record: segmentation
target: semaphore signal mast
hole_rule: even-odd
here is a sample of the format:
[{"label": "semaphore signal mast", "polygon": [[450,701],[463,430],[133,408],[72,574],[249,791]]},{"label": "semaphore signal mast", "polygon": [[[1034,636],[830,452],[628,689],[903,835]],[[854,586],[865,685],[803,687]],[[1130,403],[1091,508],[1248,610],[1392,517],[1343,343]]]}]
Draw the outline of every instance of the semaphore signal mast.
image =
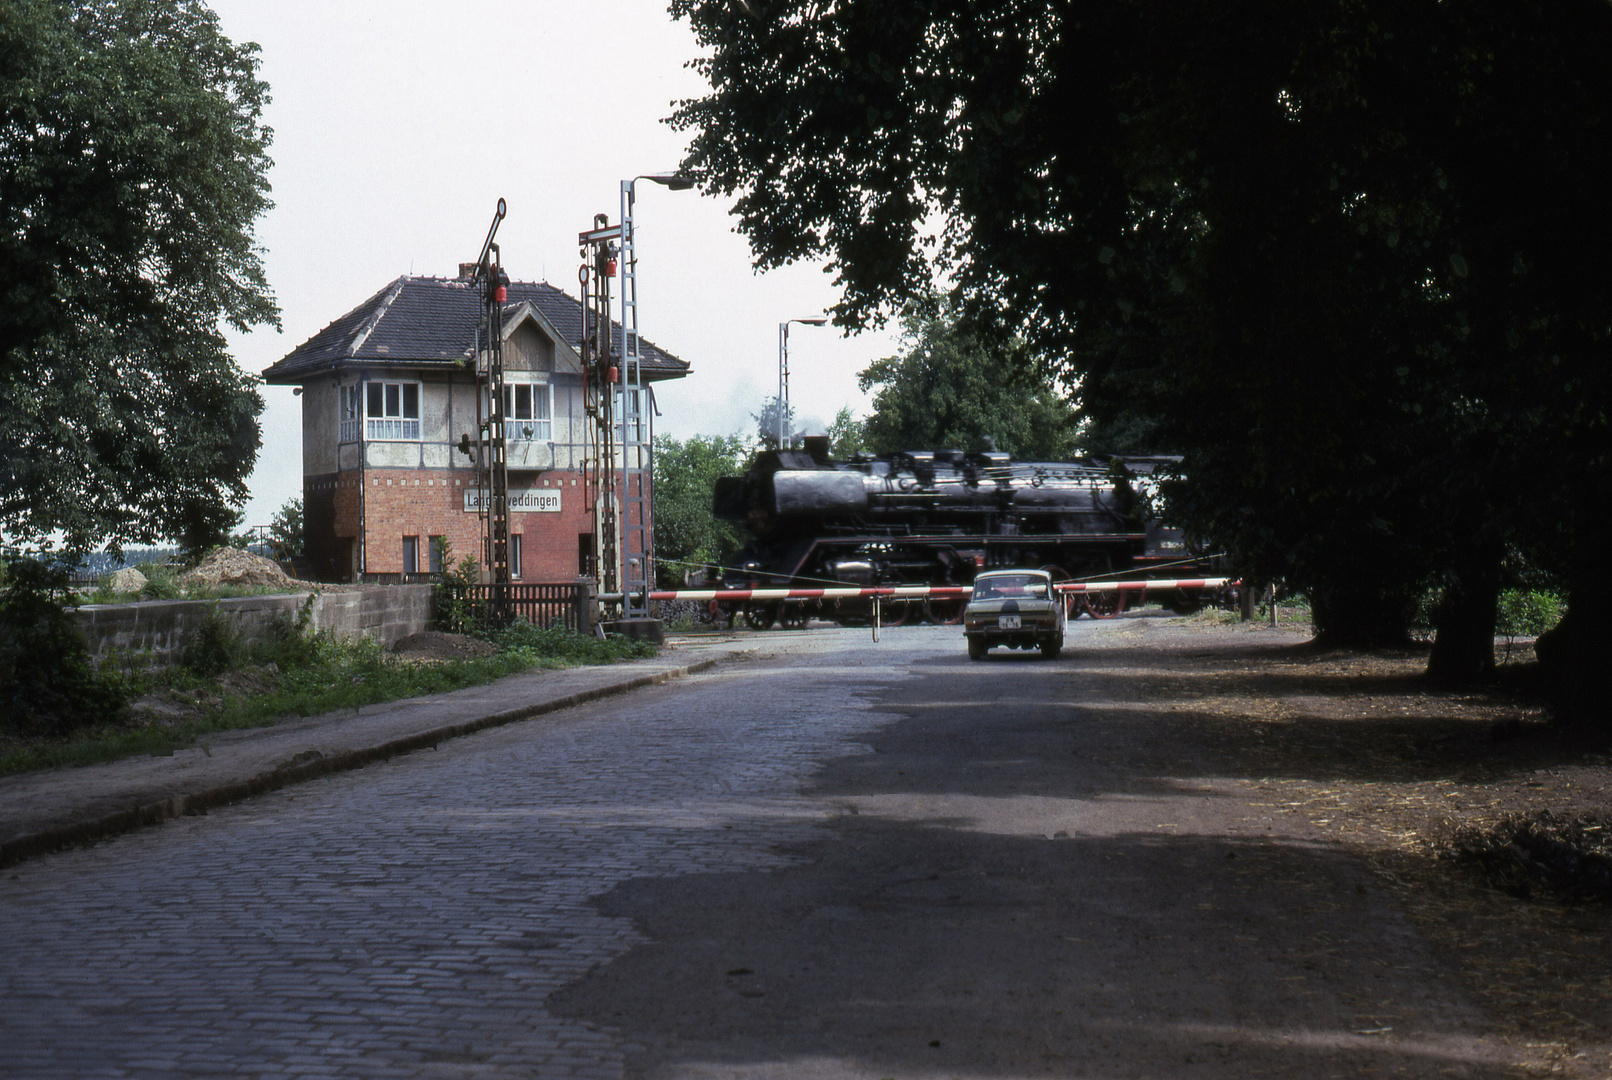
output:
[{"label": "semaphore signal mast", "polygon": [[608,225],[607,215],[595,215],[595,228],[579,234],[582,262],[579,271],[583,324],[581,356],[584,374],[584,407],[592,422],[589,450],[584,462],[584,477],[593,525],[593,561],[601,593],[620,592],[619,518],[620,494],[617,472],[615,401],[620,375],[617,355],[612,346],[610,283],[617,273],[621,227]]},{"label": "semaphore signal mast", "polygon": [[509,278],[502,267],[500,250],[494,239],[507,210],[505,200],[501,197],[470,281],[482,289],[483,316],[478,325],[475,355],[477,418],[480,452],[476,455],[477,485],[481,492],[479,512],[485,527],[483,561],[488,570],[494,621],[501,623],[507,621],[511,580],[505,406],[503,346],[503,312]]}]

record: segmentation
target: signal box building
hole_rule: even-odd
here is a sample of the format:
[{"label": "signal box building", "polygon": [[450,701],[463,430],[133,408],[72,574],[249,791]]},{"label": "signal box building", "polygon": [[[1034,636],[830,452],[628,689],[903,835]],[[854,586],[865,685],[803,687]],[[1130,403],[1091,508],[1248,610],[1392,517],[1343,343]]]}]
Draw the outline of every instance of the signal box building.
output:
[{"label": "signal box building", "polygon": [[[471,284],[466,266],[458,279],[401,276],[262,373],[267,384],[299,386],[302,402],[305,550],[314,572],[329,580],[392,579],[394,575],[440,571],[444,539],[454,560],[470,554],[483,564],[484,522],[475,461],[460,445],[477,443],[476,334],[483,314],[480,286]],[[595,423],[584,411],[581,350],[582,303],[546,283],[510,283],[503,315],[511,569],[516,581],[567,581],[592,570],[593,526],[583,474]],[[690,365],[644,340],[642,370],[646,384],[686,376]]]}]

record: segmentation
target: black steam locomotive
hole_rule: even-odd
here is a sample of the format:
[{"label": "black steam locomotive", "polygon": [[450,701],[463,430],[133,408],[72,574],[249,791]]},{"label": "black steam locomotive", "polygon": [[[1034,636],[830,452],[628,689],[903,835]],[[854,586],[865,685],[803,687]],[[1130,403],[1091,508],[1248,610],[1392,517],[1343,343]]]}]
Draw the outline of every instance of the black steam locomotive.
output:
[{"label": "black steam locomotive", "polygon": [[[984,568],[1045,567],[1058,579],[1145,575],[1156,566],[1171,576],[1199,576],[1209,567],[1186,553],[1179,533],[1150,519],[1143,492],[1148,478],[1168,457],[1090,458],[1065,462],[1015,461],[1001,452],[916,451],[840,462],[829,459],[827,438],[809,437],[802,448],[763,452],[745,476],[719,479],[714,492],[714,514],[721,519],[743,521],[752,538],[723,581],[730,588],[914,585],[968,585]],[[752,625],[802,623],[814,613],[853,622],[866,615],[867,602],[826,602],[816,611],[805,605],[753,605],[744,612]],[[952,621],[961,611],[961,601],[885,605],[884,617],[894,623],[920,613],[938,621]],[[1091,594],[1083,609],[1102,618],[1124,605],[1119,594]],[[1176,606],[1196,607],[1198,596],[1169,597]]]}]

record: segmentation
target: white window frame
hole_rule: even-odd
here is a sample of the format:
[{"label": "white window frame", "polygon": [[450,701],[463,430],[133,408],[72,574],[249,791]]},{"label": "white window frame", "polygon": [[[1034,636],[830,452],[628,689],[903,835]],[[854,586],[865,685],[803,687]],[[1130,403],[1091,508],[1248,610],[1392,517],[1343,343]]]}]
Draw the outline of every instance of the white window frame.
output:
[{"label": "white window frame", "polygon": [[363,382],[338,386],[338,443],[355,443],[361,441],[362,429]]},{"label": "white window frame", "polygon": [[617,407],[616,436],[619,443],[625,443],[629,432],[636,433],[635,443],[648,443],[648,431],[643,407],[649,391],[647,386],[636,392],[618,386],[615,390],[614,399]]},{"label": "white window frame", "polygon": [[520,578],[522,574],[522,546],[520,533],[514,533],[509,535],[509,547],[508,551],[510,566],[511,578]]},{"label": "white window frame", "polygon": [[[421,441],[421,419],[423,387],[419,381],[405,380],[366,380],[363,384],[365,435],[366,441]],[[407,415],[409,390],[413,391],[414,415]],[[380,407],[378,415],[371,411],[377,401],[377,390]]]},{"label": "white window frame", "polygon": [[[515,379],[505,379],[505,442],[547,442],[553,439],[553,396],[551,384],[547,381]],[[522,390],[529,391],[530,397],[529,407],[530,417],[518,417]]]}]

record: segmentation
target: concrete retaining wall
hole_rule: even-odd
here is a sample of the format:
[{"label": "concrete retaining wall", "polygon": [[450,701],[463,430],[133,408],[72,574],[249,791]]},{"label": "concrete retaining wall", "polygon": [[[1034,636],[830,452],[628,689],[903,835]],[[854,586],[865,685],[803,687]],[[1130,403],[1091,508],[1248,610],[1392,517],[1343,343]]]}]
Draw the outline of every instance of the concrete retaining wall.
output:
[{"label": "concrete retaining wall", "polygon": [[[216,600],[149,601],[111,605],[83,605],[75,613],[87,636],[92,656],[101,661],[113,650],[147,654],[154,665],[165,666],[177,663],[210,609],[215,608],[250,637],[282,615],[295,619],[309,593]],[[348,637],[369,635],[389,647],[403,637],[428,628],[434,618],[434,590],[432,585],[344,587],[313,593],[310,627]]]}]

